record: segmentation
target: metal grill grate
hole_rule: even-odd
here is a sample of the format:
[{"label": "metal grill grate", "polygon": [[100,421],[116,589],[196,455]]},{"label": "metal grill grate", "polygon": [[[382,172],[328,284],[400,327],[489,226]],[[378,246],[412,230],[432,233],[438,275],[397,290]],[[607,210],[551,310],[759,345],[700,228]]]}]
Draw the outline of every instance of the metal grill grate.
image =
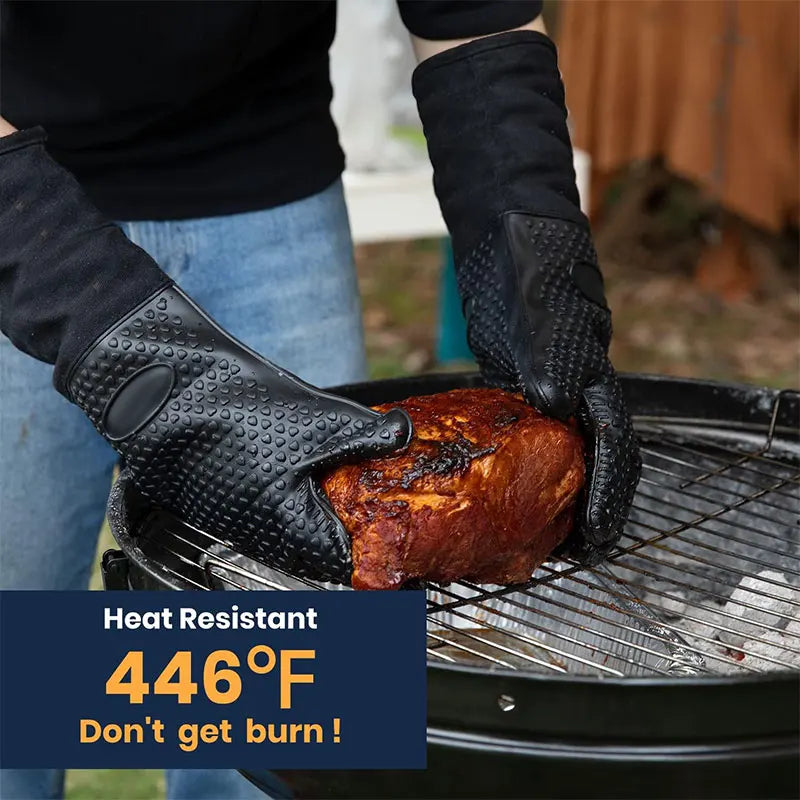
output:
[{"label": "metal grill grate", "polygon": [[[591,570],[569,561],[547,562],[525,585],[510,587],[480,586],[466,582],[428,588],[428,651],[430,663],[472,664],[495,668],[597,676],[694,675],[800,669],[800,453],[784,440],[774,441],[775,423],[783,396],[777,395],[770,425],[758,436],[750,429],[718,428],[701,421],[638,417],[636,421],[645,465],[630,519],[620,544],[604,564]],[[300,580],[242,557],[206,533],[168,524],[158,535],[137,540],[142,553],[158,560],[168,572],[197,588],[252,589],[340,588]]]}]

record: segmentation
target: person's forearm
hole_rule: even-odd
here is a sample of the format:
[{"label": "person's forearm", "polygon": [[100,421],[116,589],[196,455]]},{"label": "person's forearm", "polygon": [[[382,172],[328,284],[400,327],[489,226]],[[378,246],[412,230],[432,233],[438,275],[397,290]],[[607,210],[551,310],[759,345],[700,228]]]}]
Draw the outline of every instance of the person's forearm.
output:
[{"label": "person's forearm", "polygon": [[64,393],[68,369],[80,354],[111,323],[168,282],[167,277],[147,255],[127,239],[121,229],[105,218],[89,201],[72,175],[50,158],[44,146],[45,136],[43,129],[33,128],[17,132],[12,130],[0,139],[0,329],[20,350],[55,366],[55,383]]},{"label": "person's forearm", "polygon": [[[440,41],[429,40],[421,38],[412,34],[411,38],[414,51],[418,61],[421,62],[437,54],[480,38],[487,38],[482,36]],[[542,15],[522,26],[511,29],[536,31],[546,35],[547,32]],[[509,31],[498,31],[497,33],[487,34],[491,36]]]},{"label": "person's forearm", "polygon": [[0,115],[0,138],[11,134],[17,132],[17,129],[7,121]]},{"label": "person's forearm", "polygon": [[458,257],[464,257],[482,235],[485,219],[495,219],[508,209],[524,209],[540,215],[587,224],[580,210],[567,123],[567,113],[554,42],[540,31],[519,30],[478,38],[425,59],[415,70],[411,81],[434,170],[434,187]]}]

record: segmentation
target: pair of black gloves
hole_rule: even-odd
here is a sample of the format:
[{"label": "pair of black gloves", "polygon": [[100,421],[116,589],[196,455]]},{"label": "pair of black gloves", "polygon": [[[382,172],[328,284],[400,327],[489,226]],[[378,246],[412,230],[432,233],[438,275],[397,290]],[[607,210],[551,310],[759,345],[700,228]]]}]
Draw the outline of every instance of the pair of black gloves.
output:
[{"label": "pair of black gloves", "polygon": [[[309,386],[234,340],[200,309],[150,259],[89,203],[72,177],[51,160],[44,150],[42,130],[32,129],[0,139],[0,324],[17,347],[55,366],[55,388],[80,407],[124,459],[139,490],[153,502],[191,524],[218,534],[241,552],[303,576],[349,582],[351,570],[349,538],[317,487],[314,474],[343,462],[388,453],[405,445],[413,433],[409,418],[399,409],[382,414]],[[587,441],[587,487],[569,552],[588,563],[600,559],[620,536],[640,470],[635,438],[616,377],[607,356],[612,326],[587,222],[579,208],[563,92],[553,42],[537,32],[512,32],[474,41],[428,59],[415,71],[413,83],[434,169],[435,188],[452,238],[470,345],[489,384],[520,392],[543,413],[562,419],[577,416]]]}]

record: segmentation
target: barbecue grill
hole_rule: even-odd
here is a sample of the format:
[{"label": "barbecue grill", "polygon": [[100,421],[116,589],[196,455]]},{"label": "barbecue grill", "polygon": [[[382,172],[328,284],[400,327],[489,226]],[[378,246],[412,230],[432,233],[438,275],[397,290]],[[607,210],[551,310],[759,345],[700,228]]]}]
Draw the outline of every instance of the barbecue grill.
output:
[{"label": "barbecue grill", "polygon": [[[301,797],[547,797],[551,796],[676,797],[796,797],[800,792],[799,744],[800,668],[800,393],[659,377],[625,376],[622,381],[640,440],[644,466],[630,518],[621,542],[602,565],[589,570],[568,559],[549,561],[523,585],[507,587],[461,583],[428,587],[429,768],[422,772],[332,772],[284,773]],[[237,554],[217,536],[188,526],[141,501],[123,471],[109,498],[109,521],[121,550],[106,553],[103,568],[109,588],[348,590],[295,577]],[[352,385],[334,390],[369,405],[481,383],[475,374],[447,374]]]}]

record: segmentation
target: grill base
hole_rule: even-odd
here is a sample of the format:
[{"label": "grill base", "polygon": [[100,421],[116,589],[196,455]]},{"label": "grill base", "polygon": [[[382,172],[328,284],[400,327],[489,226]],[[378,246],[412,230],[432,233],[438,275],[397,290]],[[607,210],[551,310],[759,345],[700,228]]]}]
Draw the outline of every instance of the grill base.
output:
[{"label": "grill base", "polygon": [[[526,798],[635,798],[797,798],[800,794],[796,757],[789,746],[741,748],[734,752],[725,747],[718,749],[711,747],[692,752],[680,747],[640,753],[627,749],[597,749],[558,745],[520,748],[506,741],[448,736],[437,732],[429,741],[427,770],[410,773],[393,771],[286,772],[278,774],[291,786],[298,800],[324,799],[376,800],[380,798]],[[259,773],[242,773],[259,786]],[[465,775],[464,764],[468,759],[471,767]]]}]

